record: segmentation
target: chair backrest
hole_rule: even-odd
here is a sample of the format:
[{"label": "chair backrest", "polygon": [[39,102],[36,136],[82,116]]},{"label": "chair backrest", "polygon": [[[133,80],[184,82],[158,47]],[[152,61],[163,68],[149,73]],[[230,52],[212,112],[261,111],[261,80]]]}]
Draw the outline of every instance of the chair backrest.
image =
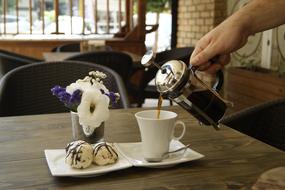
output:
[{"label": "chair backrest", "polygon": [[[76,43],[74,43],[64,44],[54,48],[50,51],[55,52],[80,52],[80,42]],[[109,46],[101,46],[97,48],[96,47],[96,51],[110,51],[113,49]]]},{"label": "chair backrest", "polygon": [[52,95],[50,89],[56,85],[66,86],[78,79],[82,79],[87,75],[89,71],[96,70],[104,72],[107,76],[107,77],[104,81],[105,86],[111,91],[120,93],[121,97],[120,101],[116,104],[114,108],[127,108],[129,104],[128,99],[124,85],[120,77],[117,73],[110,69],[101,65],[90,63],[74,61],[65,61],[61,62],[46,62],[31,64],[19,67],[6,74],[0,81],[0,116],[26,115],[50,113],[67,112],[69,111],[56,97]]},{"label": "chair backrest", "polygon": [[80,52],[80,43],[78,42],[79,43],[74,43],[64,44],[57,47],[52,50],[54,52]]},{"label": "chair backrest", "polygon": [[285,99],[279,99],[281,100],[276,100],[257,105],[252,107],[230,115],[222,119],[221,123],[226,125],[243,133],[253,137],[278,148],[285,151],[285,116],[284,118],[285,112]]},{"label": "chair backrest", "polygon": [[11,52],[3,50],[0,50],[0,78],[6,74],[9,71],[17,67],[32,63],[37,62],[43,61],[35,58],[34,58],[26,56]]},{"label": "chair backrest", "polygon": [[101,51],[99,52],[90,52],[78,54],[74,56],[68,58],[65,60],[73,60],[90,62],[105,66],[110,68],[115,71],[120,75],[126,85],[128,83],[129,79],[132,69],[132,58],[127,54],[122,52],[112,51]]}]

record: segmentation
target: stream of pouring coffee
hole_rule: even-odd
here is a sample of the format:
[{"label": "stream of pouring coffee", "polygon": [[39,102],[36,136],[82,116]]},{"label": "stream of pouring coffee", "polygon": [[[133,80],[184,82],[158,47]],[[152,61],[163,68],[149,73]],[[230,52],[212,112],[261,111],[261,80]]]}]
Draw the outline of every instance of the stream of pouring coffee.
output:
[{"label": "stream of pouring coffee", "polygon": [[163,99],[162,95],[160,94],[158,101],[157,108],[157,119],[161,118],[160,117],[160,112]]}]

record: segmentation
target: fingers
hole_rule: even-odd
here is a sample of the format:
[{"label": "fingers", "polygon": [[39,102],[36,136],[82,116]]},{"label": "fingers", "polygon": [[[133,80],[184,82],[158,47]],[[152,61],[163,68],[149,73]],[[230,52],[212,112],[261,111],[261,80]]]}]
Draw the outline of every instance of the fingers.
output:
[{"label": "fingers", "polygon": [[203,49],[201,46],[197,45],[191,55],[190,60],[190,64],[192,64],[191,61],[196,55],[200,53]]},{"label": "fingers", "polygon": [[204,51],[204,49],[208,46],[210,42],[207,36],[207,35],[205,36],[198,41],[200,42],[197,42],[197,43],[194,50],[191,55],[189,63],[194,65],[198,65],[195,63],[193,64],[192,61],[194,58],[195,60],[195,57],[203,51]]},{"label": "fingers", "polygon": [[214,64],[212,65],[206,70],[204,71],[211,74],[215,74],[216,72],[222,68],[222,65],[218,64]]},{"label": "fingers", "polygon": [[230,55],[228,54],[226,55],[224,55],[220,56],[218,61],[216,61],[218,62],[210,65],[212,66],[208,67],[209,68],[205,71],[208,73],[213,74],[217,72],[217,71],[221,69],[227,64],[230,62]]},{"label": "fingers", "polygon": [[[222,53],[226,51],[223,51],[224,47],[219,45],[219,43],[213,43],[218,41],[212,33],[210,32],[198,41],[194,50],[190,58],[190,64],[195,66],[198,67],[198,70],[203,71],[209,72],[210,73],[214,73],[225,65],[229,63],[230,59],[230,57],[228,54],[224,54]],[[211,63],[210,63],[213,58],[218,55],[218,59],[215,64]]]},{"label": "fingers", "polygon": [[199,72],[200,71],[204,71],[207,70],[211,67],[211,63],[209,62],[206,63],[201,65],[198,67]]},{"label": "fingers", "polygon": [[198,53],[196,54],[198,55],[194,55],[190,61],[191,64],[194,65],[201,65],[206,63],[212,58],[217,55],[217,53],[214,48],[209,45],[210,46],[208,46],[204,49]]},{"label": "fingers", "polygon": [[219,70],[223,68],[224,66],[230,62],[230,56],[228,53],[227,55],[223,55],[219,56],[219,60],[218,58],[217,62],[213,63],[208,62],[204,64],[203,64],[197,68],[201,71],[207,71],[205,72],[213,74],[215,73]]}]

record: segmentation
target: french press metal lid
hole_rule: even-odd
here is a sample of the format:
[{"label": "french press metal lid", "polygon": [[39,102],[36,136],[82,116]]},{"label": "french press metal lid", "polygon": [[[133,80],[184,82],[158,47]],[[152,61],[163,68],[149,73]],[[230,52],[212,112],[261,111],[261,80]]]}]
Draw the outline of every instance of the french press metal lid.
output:
[{"label": "french press metal lid", "polygon": [[182,61],[176,60],[172,60],[167,62],[163,65],[161,67],[158,71],[155,78],[155,82],[158,92],[163,93],[161,94],[168,93],[169,93],[175,96],[175,92],[180,90],[187,82],[189,78],[189,71],[186,65]]}]

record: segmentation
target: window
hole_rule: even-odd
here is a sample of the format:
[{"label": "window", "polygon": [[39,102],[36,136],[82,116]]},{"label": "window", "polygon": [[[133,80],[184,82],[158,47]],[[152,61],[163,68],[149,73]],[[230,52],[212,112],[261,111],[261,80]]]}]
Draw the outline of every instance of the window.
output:
[{"label": "window", "polygon": [[125,14],[126,0],[0,0],[0,34],[65,34],[69,35],[78,34],[113,34],[119,31],[125,23]]}]

